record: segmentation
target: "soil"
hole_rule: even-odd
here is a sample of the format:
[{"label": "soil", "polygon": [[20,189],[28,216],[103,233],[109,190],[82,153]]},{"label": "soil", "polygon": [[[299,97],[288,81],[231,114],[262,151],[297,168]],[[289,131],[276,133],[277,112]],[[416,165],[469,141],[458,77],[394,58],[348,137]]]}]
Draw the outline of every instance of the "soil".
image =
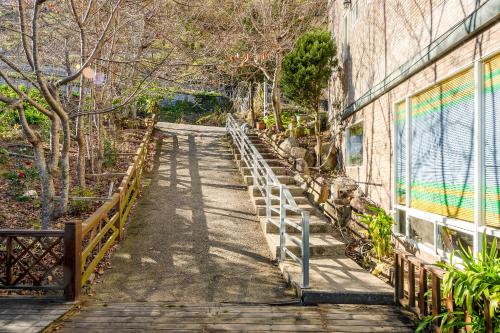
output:
[{"label": "soil", "polygon": [[[41,191],[39,181],[35,179],[29,182],[28,177],[20,178],[22,183],[16,187],[7,177],[7,173],[13,173],[19,176],[23,173],[28,175],[30,170],[36,174],[36,167],[31,158],[23,157],[32,155],[32,150],[27,142],[23,140],[19,140],[0,144],[0,147],[21,156],[11,156],[4,163],[0,163],[0,229],[36,229],[40,227],[41,206],[39,198],[27,199],[19,198],[19,193],[23,193],[29,190],[35,190],[39,196]],[[135,153],[147,129],[125,129],[113,134],[114,147],[118,153]],[[86,202],[83,210],[76,211],[71,209],[71,200],[69,212],[53,222],[51,228],[62,229],[65,222],[72,220],[84,220],[92,214],[102,203],[102,201]],[[87,186],[92,192],[92,197],[107,197],[109,193],[110,183],[113,182],[113,193],[117,192],[122,176],[110,178],[87,178]],[[114,173],[125,173],[133,160],[134,155],[118,155],[116,163],[109,167],[103,166],[103,172]],[[71,193],[77,188],[76,175],[77,145],[73,141],[70,153]],[[154,138],[150,144],[154,148]],[[87,173],[92,173],[88,166]],[[56,182],[56,190],[58,185]]]}]

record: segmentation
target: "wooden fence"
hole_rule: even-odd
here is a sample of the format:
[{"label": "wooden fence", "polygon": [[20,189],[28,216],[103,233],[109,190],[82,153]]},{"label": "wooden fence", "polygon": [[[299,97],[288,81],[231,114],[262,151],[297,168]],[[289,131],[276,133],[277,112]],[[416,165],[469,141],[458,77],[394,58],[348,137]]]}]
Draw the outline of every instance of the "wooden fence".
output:
[{"label": "wooden fence", "polygon": [[49,290],[63,290],[66,299],[75,300],[79,298],[81,289],[115,241],[123,239],[125,223],[132,207],[140,191],[143,173],[148,151],[148,147],[154,127],[155,118],[147,119],[147,132],[136,152],[133,162],[128,169],[120,185],[118,193],[116,193],[83,222],[69,222],[65,224],[64,230],[0,230],[0,289]]},{"label": "wooden fence", "polygon": [[[433,265],[427,263],[407,252],[403,250],[396,250],[394,262],[395,274],[394,285],[395,283],[395,302],[417,314],[421,318],[428,315],[437,316],[447,309],[450,313],[456,310],[456,306],[453,300],[452,293],[449,295],[443,295],[441,286],[445,271]],[[493,333],[493,324],[490,316],[489,309],[485,308],[483,312],[486,324],[485,333]],[[432,328],[434,332],[440,332],[440,323],[438,319],[433,324]],[[464,307],[465,318],[470,319]],[[470,332],[470,325],[465,331]],[[458,332],[458,328],[454,328],[454,332]]]}]

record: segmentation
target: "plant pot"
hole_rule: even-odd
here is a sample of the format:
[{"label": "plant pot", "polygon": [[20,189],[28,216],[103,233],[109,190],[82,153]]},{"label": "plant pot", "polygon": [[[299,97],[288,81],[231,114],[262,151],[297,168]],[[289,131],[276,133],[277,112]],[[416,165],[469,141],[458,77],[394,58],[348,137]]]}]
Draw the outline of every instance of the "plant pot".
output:
[{"label": "plant pot", "polygon": [[266,128],[266,124],[263,122],[256,122],[255,124],[255,128],[258,130],[265,130]]}]

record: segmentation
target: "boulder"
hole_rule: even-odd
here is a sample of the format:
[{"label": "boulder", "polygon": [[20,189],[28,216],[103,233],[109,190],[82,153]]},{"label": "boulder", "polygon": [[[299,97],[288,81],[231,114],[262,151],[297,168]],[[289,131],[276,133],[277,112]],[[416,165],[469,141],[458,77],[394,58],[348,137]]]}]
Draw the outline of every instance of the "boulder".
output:
[{"label": "boulder", "polygon": [[295,138],[291,137],[290,137],[286,139],[279,145],[280,153],[282,155],[286,158],[288,158],[293,147],[297,147],[298,146],[298,142]]},{"label": "boulder", "polygon": [[364,197],[355,196],[357,197],[352,198],[350,202],[350,206],[356,211],[363,214],[374,214],[374,212],[369,208],[375,205],[366,198]]},{"label": "boulder", "polygon": [[294,158],[295,159],[304,159],[308,166],[313,165],[315,161],[315,157],[313,153],[307,149],[299,147],[292,147],[290,151],[290,157]]},{"label": "boulder", "polygon": [[320,177],[316,179],[315,179],[312,184],[313,196],[315,202],[320,203],[324,203],[329,198],[330,194],[330,187],[328,183],[327,182],[326,183],[324,178]]},{"label": "boulder", "polygon": [[308,164],[303,158],[299,158],[295,160],[295,169],[300,173],[304,175],[309,176],[310,174],[310,172]]},{"label": "boulder", "polygon": [[31,199],[36,199],[38,198],[38,194],[37,194],[36,190],[30,190],[26,191],[23,195],[23,197]]}]

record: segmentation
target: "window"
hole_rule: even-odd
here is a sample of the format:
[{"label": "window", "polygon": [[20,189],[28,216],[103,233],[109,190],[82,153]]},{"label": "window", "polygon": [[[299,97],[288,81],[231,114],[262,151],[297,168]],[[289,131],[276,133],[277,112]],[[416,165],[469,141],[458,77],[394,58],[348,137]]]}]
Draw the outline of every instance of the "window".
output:
[{"label": "window", "polygon": [[348,166],[358,166],[363,164],[363,124],[364,123],[360,122],[348,128],[346,136],[347,144],[346,160]]},{"label": "window", "polygon": [[394,138],[395,142],[393,199],[396,223],[393,231],[404,235],[421,249],[444,258],[461,244],[472,249],[475,254],[480,250],[483,234],[488,235],[490,242],[492,237],[500,237],[500,119],[498,106],[500,102],[500,53],[484,61],[478,61],[472,66],[435,85],[413,95],[394,105]]}]

